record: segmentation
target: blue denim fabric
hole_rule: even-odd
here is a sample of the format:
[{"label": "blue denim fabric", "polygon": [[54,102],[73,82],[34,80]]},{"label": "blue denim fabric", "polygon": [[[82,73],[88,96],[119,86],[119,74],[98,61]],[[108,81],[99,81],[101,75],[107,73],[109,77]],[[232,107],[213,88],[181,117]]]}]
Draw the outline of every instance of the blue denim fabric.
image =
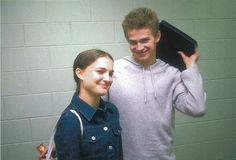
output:
[{"label": "blue denim fabric", "polygon": [[[98,109],[94,109],[89,105],[82,100],[76,95],[74,95],[71,101],[71,104],[66,108],[58,121],[55,136],[54,138],[56,146],[57,156],[58,160],[123,160],[122,146],[121,141],[121,128],[119,122],[119,114],[117,109],[112,103],[106,102],[101,99],[100,104]],[[78,119],[74,114],[69,111],[69,109],[75,109],[80,116],[82,120],[83,126],[83,136],[81,136],[81,132],[80,123]]]}]

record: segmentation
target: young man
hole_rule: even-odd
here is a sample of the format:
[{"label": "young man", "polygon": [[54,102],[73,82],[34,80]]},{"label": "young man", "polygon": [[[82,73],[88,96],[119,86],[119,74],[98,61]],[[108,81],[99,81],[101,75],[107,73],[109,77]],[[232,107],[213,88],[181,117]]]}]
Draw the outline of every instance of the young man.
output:
[{"label": "young man", "polygon": [[156,13],[150,9],[144,8],[138,8],[130,12],[125,18],[122,24],[125,36],[129,44],[132,55],[116,61],[114,68],[115,71],[113,84],[109,91],[108,100],[118,107],[120,114],[120,119],[122,130],[122,140],[123,144],[124,160],[175,160],[175,156],[172,152],[174,121],[175,110],[177,110],[191,116],[200,116],[204,114],[205,108],[206,96],[203,89],[203,82],[196,63],[199,57],[199,52],[197,51],[190,57],[185,56],[183,52],[179,52],[188,68],[182,72],[175,68],[156,58],[156,46],[160,39],[161,34],[158,28],[159,22]]}]

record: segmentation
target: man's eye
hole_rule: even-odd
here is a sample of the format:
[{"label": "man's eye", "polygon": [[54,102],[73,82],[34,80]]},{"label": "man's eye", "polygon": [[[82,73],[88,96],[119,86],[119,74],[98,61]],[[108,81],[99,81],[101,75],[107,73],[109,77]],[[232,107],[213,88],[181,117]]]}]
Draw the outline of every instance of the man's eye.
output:
[{"label": "man's eye", "polygon": [[137,43],[134,41],[129,41],[130,46],[131,45],[135,45]]},{"label": "man's eye", "polygon": [[150,40],[148,39],[143,39],[139,42],[142,43],[146,43]]}]

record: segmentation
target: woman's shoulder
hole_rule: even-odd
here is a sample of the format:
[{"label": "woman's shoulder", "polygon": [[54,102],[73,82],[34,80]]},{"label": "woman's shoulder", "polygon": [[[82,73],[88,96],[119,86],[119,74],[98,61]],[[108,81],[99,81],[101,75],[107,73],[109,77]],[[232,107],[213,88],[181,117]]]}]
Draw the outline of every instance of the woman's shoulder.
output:
[{"label": "woman's shoulder", "polygon": [[73,113],[69,110],[74,109],[70,106],[68,106],[62,113],[58,121],[58,123],[62,123],[66,124],[71,125],[77,124],[77,118],[74,113]]}]

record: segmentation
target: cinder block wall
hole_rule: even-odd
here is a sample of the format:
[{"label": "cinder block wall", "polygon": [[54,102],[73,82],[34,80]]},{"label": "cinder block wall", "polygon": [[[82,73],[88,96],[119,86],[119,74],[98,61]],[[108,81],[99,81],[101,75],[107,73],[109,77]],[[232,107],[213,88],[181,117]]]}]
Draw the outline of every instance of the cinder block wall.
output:
[{"label": "cinder block wall", "polygon": [[1,151],[3,160],[31,160],[36,158],[35,146],[41,142],[48,143],[53,128],[61,112],[68,104],[75,88],[72,71],[72,64],[75,57],[79,52],[89,48],[99,48],[110,52],[116,59],[130,54],[128,47],[122,32],[121,23],[125,14],[135,7],[144,6],[152,8],[157,12],[160,18],[167,20],[198,40],[201,53],[199,64],[204,80],[204,84],[208,95],[207,114],[201,118],[191,118],[176,112],[176,137],[174,145],[174,150],[178,160],[236,160],[236,79],[236,56],[235,52],[236,38],[236,0],[208,0],[204,1],[194,0],[87,0],[1,0],[1,37],[2,41],[1,68]]}]

